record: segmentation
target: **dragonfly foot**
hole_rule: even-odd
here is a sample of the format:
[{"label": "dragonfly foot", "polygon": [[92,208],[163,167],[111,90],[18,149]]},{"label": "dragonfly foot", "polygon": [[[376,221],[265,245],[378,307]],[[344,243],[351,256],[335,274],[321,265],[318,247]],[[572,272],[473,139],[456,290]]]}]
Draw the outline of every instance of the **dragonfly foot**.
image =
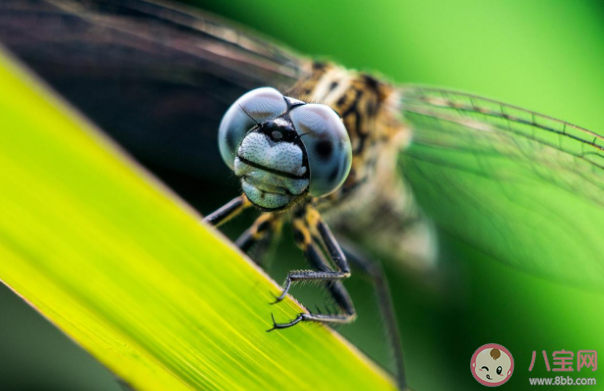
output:
[{"label": "dragonfly foot", "polygon": [[282,293],[278,296],[273,296],[275,297],[275,301],[270,303],[272,305],[281,302],[286,296],[291,286],[292,281],[291,280],[289,277],[286,280]]},{"label": "dragonfly foot", "polygon": [[283,329],[291,327],[297,324],[304,319],[307,314],[303,313],[300,314],[294,319],[289,322],[285,323],[277,323],[274,317],[274,314],[271,313],[271,317],[273,322],[273,327],[266,332],[268,332],[272,331],[276,329]]}]

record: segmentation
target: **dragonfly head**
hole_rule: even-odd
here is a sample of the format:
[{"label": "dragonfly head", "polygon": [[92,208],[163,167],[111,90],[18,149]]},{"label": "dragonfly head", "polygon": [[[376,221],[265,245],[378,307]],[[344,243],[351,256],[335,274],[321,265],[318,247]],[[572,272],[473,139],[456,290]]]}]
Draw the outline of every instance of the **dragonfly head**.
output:
[{"label": "dragonfly head", "polygon": [[223,159],[241,180],[244,193],[253,204],[265,210],[279,210],[291,205],[304,196],[322,197],[331,193],[341,186],[350,171],[352,159],[350,140],[340,117],[328,106],[317,104],[309,104],[283,95],[273,88],[259,88],[244,95],[233,104],[222,119],[219,130],[219,146]]}]

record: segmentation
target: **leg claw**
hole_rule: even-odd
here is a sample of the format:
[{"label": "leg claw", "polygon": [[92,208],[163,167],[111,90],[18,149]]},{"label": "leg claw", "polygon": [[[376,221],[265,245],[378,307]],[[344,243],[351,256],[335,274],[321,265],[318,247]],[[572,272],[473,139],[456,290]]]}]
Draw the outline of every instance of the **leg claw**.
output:
[{"label": "leg claw", "polygon": [[275,320],[274,315],[275,314],[271,313],[271,317],[273,322],[273,327],[270,329],[265,331],[269,332],[272,331],[276,329],[283,329],[291,327],[295,325],[304,319],[304,313],[299,314],[296,318],[287,323],[277,323]]},{"label": "leg claw", "polygon": [[275,301],[269,304],[275,304],[283,300],[287,295],[292,283],[291,279],[288,277],[284,285],[283,290],[280,296],[276,296],[272,295],[275,297]]},{"label": "leg claw", "polygon": [[266,331],[266,332],[270,332],[276,329],[278,325],[275,320],[274,315],[275,314],[271,313],[272,323],[273,321],[273,327],[267,330]]},{"label": "leg claw", "polygon": [[269,304],[273,305],[278,303],[282,301],[285,297],[287,293],[288,292],[284,292],[279,296],[277,296],[271,293],[275,299],[274,301],[269,303]]}]

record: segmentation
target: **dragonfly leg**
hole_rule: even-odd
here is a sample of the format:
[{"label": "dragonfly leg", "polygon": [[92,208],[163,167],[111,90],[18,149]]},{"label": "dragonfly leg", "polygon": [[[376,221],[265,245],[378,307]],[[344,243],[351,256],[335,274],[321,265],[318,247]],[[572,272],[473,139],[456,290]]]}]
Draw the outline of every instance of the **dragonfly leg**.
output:
[{"label": "dragonfly leg", "polygon": [[277,323],[272,313],[273,327],[267,331],[269,332],[278,329],[283,329],[291,327],[303,321],[308,321],[332,324],[343,324],[352,322],[356,317],[356,313],[351,298],[340,280],[328,283],[328,288],[336,303],[343,311],[343,313],[326,314],[300,313],[297,317],[290,321],[285,323]]},{"label": "dragonfly leg", "polygon": [[[271,331],[277,329],[283,329],[293,326],[302,321],[309,321],[336,324],[342,324],[352,322],[356,317],[356,312],[351,299],[342,282],[337,280],[327,280],[327,287],[330,294],[333,298],[335,302],[343,313],[325,314],[301,313],[294,319],[286,323],[277,323],[273,316],[273,327],[266,331]],[[325,269],[329,267],[327,262],[318,250],[315,244],[310,244],[307,253],[307,257],[312,266],[320,270]]]},{"label": "dragonfly leg", "polygon": [[247,253],[255,246],[255,255],[252,260],[261,267],[261,261],[273,238],[280,231],[282,224],[282,219],[276,213],[266,213],[258,217],[252,226],[240,235],[240,236],[235,243],[242,251]]},{"label": "dragonfly leg", "polygon": [[[322,220],[318,212],[310,206],[307,206],[302,214],[295,216],[293,222],[294,238],[297,245],[305,254],[307,259],[317,270],[302,270],[290,272],[287,277],[283,285],[283,291],[276,299],[273,304],[280,302],[285,298],[289,290],[293,284],[299,281],[335,281],[345,279],[350,276],[350,270],[344,254],[333,235],[326,224]],[[318,237],[324,245],[330,258],[338,270],[332,270],[324,260],[320,250],[316,243]]]},{"label": "dragonfly leg", "polygon": [[408,388],[406,380],[401,340],[400,334],[391,294],[385,274],[380,264],[369,259],[358,249],[352,244],[344,240],[340,240],[343,250],[351,264],[361,272],[369,277],[375,287],[378,303],[384,322],[384,328],[390,343],[392,353],[394,357],[395,371],[399,389],[404,390]]},{"label": "dragonfly leg", "polygon": [[[297,245],[303,250],[310,265],[317,270],[294,271],[288,274],[282,295],[277,298],[277,302],[284,298],[294,281],[325,281],[330,294],[342,312],[333,314],[324,314],[302,313],[288,323],[278,323],[273,319],[273,327],[269,331],[291,327],[302,321],[310,321],[326,323],[349,323],[357,317],[352,301],[341,280],[350,276],[350,271],[343,252],[327,226],[320,218],[315,210],[310,209],[311,216],[306,215],[302,218],[296,217],[293,222],[294,233]],[[323,243],[331,259],[339,270],[332,270],[317,244],[320,239]],[[309,227],[309,223],[314,225]]]},{"label": "dragonfly leg", "polygon": [[218,226],[224,223],[237,215],[242,211],[252,205],[244,194],[232,200],[214,212],[204,218],[203,221],[210,224],[214,226]]}]

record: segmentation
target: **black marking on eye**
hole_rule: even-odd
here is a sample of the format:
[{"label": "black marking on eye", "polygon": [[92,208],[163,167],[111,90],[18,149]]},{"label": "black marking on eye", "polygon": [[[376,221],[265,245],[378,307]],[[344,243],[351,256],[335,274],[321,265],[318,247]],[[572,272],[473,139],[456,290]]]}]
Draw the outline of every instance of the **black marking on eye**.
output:
[{"label": "black marking on eye", "polygon": [[316,144],[314,149],[317,156],[318,156],[320,160],[325,161],[329,160],[331,158],[333,150],[333,146],[331,142],[328,140],[319,140]]},{"label": "black marking on eye", "polygon": [[332,183],[338,178],[341,166],[339,164],[332,169],[327,178],[328,180],[328,182]]},{"label": "black marking on eye", "polygon": [[333,91],[334,90],[338,87],[339,83],[338,81],[334,81],[330,84],[329,89],[329,91]]},{"label": "black marking on eye", "polygon": [[489,368],[485,366],[484,366],[480,369],[487,369],[485,370],[489,371]]}]

